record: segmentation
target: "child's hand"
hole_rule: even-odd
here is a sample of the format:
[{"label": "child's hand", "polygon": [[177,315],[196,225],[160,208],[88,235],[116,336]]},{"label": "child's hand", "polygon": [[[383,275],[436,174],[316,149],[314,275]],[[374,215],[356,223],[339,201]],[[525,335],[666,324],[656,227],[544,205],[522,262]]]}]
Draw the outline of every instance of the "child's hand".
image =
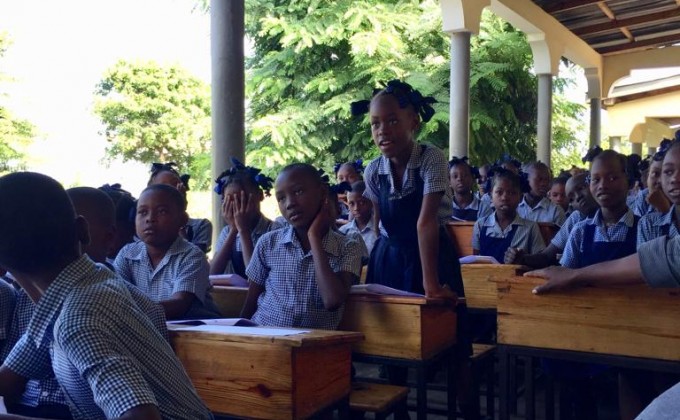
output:
[{"label": "child's hand", "polygon": [[222,205],[222,215],[225,222],[233,229],[237,229],[234,218],[234,201],[231,195],[225,195]]},{"label": "child's hand", "polygon": [[533,294],[544,294],[555,291],[563,290],[579,286],[576,276],[576,270],[558,266],[553,266],[528,272],[523,275],[526,277],[537,277],[547,279],[546,283],[533,289]]},{"label": "child's hand", "polygon": [[426,290],[426,298],[441,298],[446,299],[457,300],[457,294],[451,290],[448,285],[444,285],[434,290]]},{"label": "child's hand", "polygon": [[320,239],[327,234],[330,228],[335,221],[331,217],[329,201],[325,199],[320,209],[309,228],[308,233],[308,237],[310,240],[314,238]]},{"label": "child's hand", "polygon": [[252,214],[252,204],[255,200],[252,193],[246,196],[245,190],[239,193],[234,195],[234,211],[233,213],[235,225],[240,233],[251,230],[250,221],[249,219]]},{"label": "child's hand", "polygon": [[666,213],[671,209],[671,204],[669,200],[660,188],[656,190],[652,191],[647,195],[646,200],[652,206],[657,210],[662,213]]},{"label": "child's hand", "polygon": [[525,251],[521,249],[517,248],[509,247],[506,251],[504,255],[504,264],[522,264],[523,257],[525,253]]}]

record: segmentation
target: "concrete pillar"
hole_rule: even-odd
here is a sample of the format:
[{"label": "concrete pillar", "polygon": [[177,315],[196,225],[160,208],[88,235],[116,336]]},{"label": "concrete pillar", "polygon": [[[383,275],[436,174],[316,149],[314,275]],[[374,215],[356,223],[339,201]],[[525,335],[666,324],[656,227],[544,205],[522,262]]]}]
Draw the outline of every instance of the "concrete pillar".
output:
[{"label": "concrete pillar", "polygon": [[642,143],[631,143],[631,152],[632,154],[636,154],[642,156]]},{"label": "concrete pillar", "polygon": [[597,145],[600,145],[601,135],[601,101],[600,97],[590,98],[590,138],[589,147],[591,148]]},{"label": "concrete pillar", "polygon": [[650,155],[654,155],[656,153],[657,149],[656,147],[648,147],[648,154]]},{"label": "concrete pillar", "polygon": [[[244,0],[210,0],[211,42],[211,76],[212,138],[212,173],[214,179],[224,170],[231,166],[229,158],[233,156],[244,162],[245,146],[245,118],[244,103],[245,99],[244,72]],[[213,194],[213,212],[214,236],[219,233],[224,224],[221,214],[220,198]]]},{"label": "concrete pillar", "polygon": [[450,33],[451,42],[450,87],[450,119],[449,142],[449,155],[458,157],[468,156],[469,146],[470,67],[470,44],[471,32],[463,32]]},{"label": "concrete pillar", "polygon": [[611,136],[610,138],[609,136],[610,144],[610,149],[612,149],[616,151],[620,151],[621,147],[621,137],[619,136]]},{"label": "concrete pillar", "polygon": [[551,137],[552,100],[553,74],[538,74],[538,94],[537,127],[537,160],[541,161],[550,167]]}]

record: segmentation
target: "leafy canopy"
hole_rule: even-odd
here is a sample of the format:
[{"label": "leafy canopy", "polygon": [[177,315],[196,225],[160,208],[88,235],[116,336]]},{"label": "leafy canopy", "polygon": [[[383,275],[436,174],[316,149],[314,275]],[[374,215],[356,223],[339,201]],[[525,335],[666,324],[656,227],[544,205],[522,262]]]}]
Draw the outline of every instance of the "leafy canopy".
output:
[{"label": "leafy canopy", "polygon": [[191,174],[198,188],[206,188],[209,184],[210,115],[211,111],[209,86],[179,66],[164,66],[152,61],[129,61],[121,60],[106,71],[96,89],[95,111],[104,125],[106,138],[109,142],[106,152],[107,158],[121,157],[124,161],[133,160],[145,163],[175,161],[183,171]]},{"label": "leafy canopy", "polygon": [[[6,105],[7,94],[1,86],[11,81],[11,77],[0,72],[0,175],[9,172],[24,169],[26,156],[26,150],[36,134],[35,126],[28,121],[15,117]],[[7,33],[0,33],[0,59],[4,56],[11,43],[10,39]]]}]

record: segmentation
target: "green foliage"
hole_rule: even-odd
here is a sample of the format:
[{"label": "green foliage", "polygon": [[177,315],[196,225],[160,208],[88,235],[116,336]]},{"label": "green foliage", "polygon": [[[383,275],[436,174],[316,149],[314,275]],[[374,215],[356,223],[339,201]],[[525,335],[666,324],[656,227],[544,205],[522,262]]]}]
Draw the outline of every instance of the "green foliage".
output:
[{"label": "green foliage", "polygon": [[[437,97],[436,116],[420,130],[419,140],[448,149],[448,129],[450,41],[441,28],[441,10],[438,0],[372,0],[323,2],[319,0],[246,0],[246,33],[254,43],[253,55],[247,59],[247,156],[249,163],[274,170],[291,161],[306,161],[329,170],[334,162],[376,157],[379,152],[373,145],[367,120],[350,116],[349,103],[355,100],[369,98],[373,89],[393,78],[404,79],[425,94]],[[497,159],[504,152],[523,160],[535,160],[536,128],[536,77],[531,73],[532,55],[524,34],[489,13],[484,13],[481,33],[472,39],[471,64],[471,132],[470,149],[473,162],[488,162]],[[575,134],[573,120],[579,108],[561,99],[555,109],[559,113],[556,136],[563,148]]]},{"label": "green foliage", "polygon": [[[29,121],[17,118],[13,115],[4,103],[3,103],[7,96],[5,91],[0,89],[0,174],[20,170],[24,168],[26,155],[25,153],[26,149],[35,136],[35,127]],[[2,58],[9,47],[11,43],[9,37],[6,33],[0,33],[0,58]],[[7,82],[12,79],[7,75],[0,73],[0,82]]]},{"label": "green foliage", "polygon": [[209,164],[206,170],[205,159],[209,157],[210,137],[210,93],[207,85],[178,66],[162,66],[152,61],[138,62],[120,60],[105,73],[96,90],[95,111],[104,125],[106,138],[109,142],[106,152],[107,158],[121,157],[124,161],[133,160],[145,163],[174,161],[184,170],[192,175],[193,188],[206,189],[210,183]]}]

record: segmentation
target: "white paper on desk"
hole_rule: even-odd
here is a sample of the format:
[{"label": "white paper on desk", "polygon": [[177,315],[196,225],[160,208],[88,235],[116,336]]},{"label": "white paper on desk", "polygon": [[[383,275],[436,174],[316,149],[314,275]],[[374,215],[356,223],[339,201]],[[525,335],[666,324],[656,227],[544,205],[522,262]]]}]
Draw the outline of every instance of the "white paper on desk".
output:
[{"label": "white paper on desk", "polygon": [[469,256],[461,257],[459,260],[460,264],[501,264],[492,256],[471,255]]},{"label": "white paper on desk", "polygon": [[403,296],[420,297],[424,297],[424,295],[410,292],[385,286],[380,284],[371,283],[367,284],[353,285],[351,288],[350,293],[355,294],[377,294],[384,295]]},{"label": "white paper on desk", "polygon": [[295,335],[309,333],[309,330],[275,328],[247,327],[229,326],[219,325],[201,325],[181,329],[184,331],[196,331],[214,333],[261,336],[282,336]]}]

